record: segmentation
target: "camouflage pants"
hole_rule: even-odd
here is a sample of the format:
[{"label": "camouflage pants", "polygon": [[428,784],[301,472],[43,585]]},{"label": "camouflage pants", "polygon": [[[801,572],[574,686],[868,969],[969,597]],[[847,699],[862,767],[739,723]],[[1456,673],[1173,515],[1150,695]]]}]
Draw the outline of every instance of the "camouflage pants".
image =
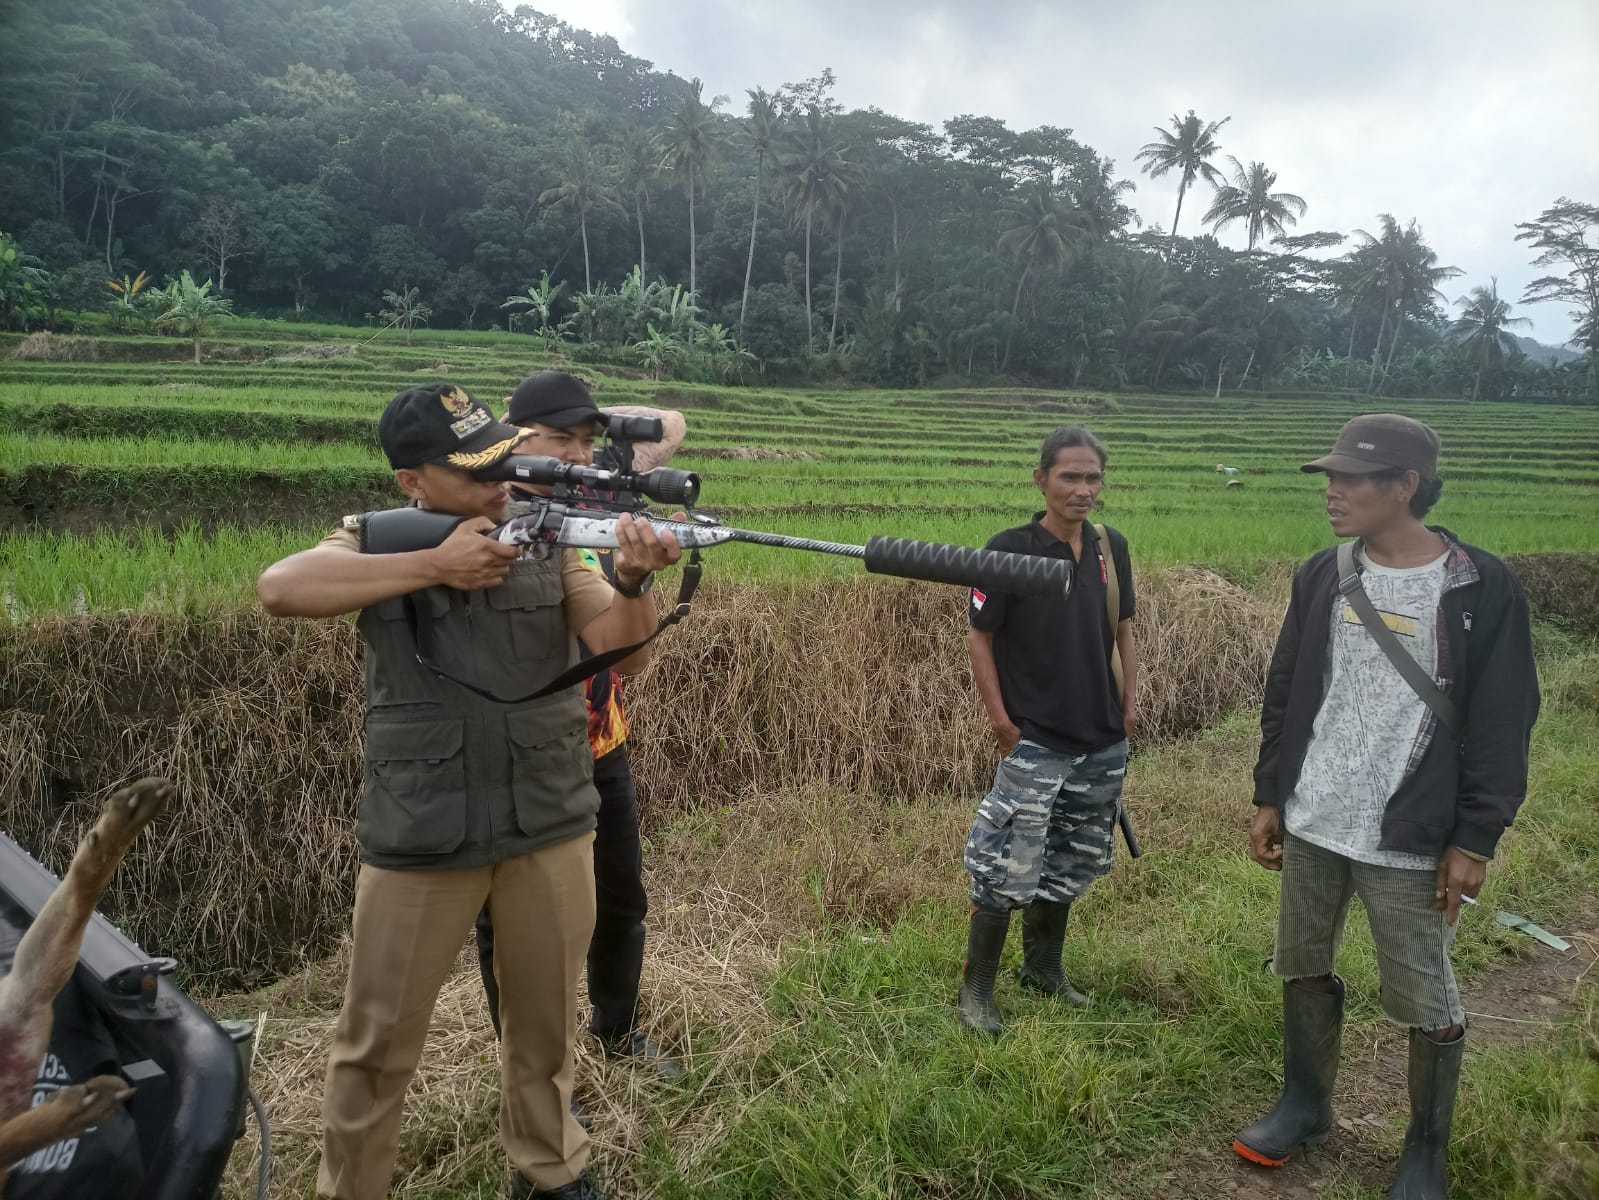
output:
[{"label": "camouflage pants", "polygon": [[1024,739],[999,765],[991,791],[981,803],[964,854],[964,867],[972,875],[971,902],[995,910],[1026,906],[1035,898],[1069,903],[1082,895],[1093,881],[1110,871],[1116,811],[1126,773],[1127,745],[1125,740],[1093,754],[1075,755],[1056,752]]}]

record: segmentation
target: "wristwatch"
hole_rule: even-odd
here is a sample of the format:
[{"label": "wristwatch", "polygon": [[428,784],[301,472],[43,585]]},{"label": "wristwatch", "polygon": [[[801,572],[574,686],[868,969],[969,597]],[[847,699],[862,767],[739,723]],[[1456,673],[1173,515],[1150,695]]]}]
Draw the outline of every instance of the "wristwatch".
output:
[{"label": "wristwatch", "polygon": [[647,573],[639,583],[632,585],[625,584],[618,578],[613,578],[611,582],[614,590],[617,594],[626,598],[640,598],[651,590],[653,583],[653,573]]}]

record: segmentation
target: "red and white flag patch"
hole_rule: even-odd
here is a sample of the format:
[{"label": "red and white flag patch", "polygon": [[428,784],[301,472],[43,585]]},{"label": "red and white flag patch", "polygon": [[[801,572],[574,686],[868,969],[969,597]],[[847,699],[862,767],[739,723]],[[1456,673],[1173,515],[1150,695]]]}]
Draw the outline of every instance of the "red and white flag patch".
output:
[{"label": "red and white flag patch", "polygon": [[971,603],[974,609],[980,611],[986,602],[987,598],[985,593],[974,588],[971,593]]}]

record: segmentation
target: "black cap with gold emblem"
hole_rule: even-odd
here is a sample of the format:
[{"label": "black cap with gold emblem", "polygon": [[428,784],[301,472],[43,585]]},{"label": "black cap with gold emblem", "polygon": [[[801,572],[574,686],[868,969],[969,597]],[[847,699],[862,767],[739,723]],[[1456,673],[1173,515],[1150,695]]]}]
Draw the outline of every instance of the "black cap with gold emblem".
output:
[{"label": "black cap with gold emblem", "polygon": [[492,466],[510,454],[518,442],[528,437],[530,432],[495,420],[489,410],[458,385],[442,383],[409,389],[393,398],[382,413],[378,428],[380,442],[391,466],[396,470],[436,463],[470,471]]}]

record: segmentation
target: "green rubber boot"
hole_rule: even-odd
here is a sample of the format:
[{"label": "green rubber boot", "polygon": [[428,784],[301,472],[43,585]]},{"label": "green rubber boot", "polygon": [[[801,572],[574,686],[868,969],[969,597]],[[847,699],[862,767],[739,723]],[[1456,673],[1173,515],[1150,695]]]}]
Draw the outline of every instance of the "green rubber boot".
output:
[{"label": "green rubber boot", "polygon": [[1042,995],[1057,999],[1074,1006],[1086,1007],[1091,1003],[1090,998],[1073,987],[1064,974],[1062,963],[1063,945],[1071,903],[1036,899],[1023,910],[1023,961],[1019,976],[1021,986]]},{"label": "green rubber boot", "polygon": [[1010,921],[1011,911],[974,907],[970,919],[968,948],[958,1000],[960,1019],[969,1029],[997,1037],[1004,1032],[1003,1018],[994,999],[994,988]]},{"label": "green rubber boot", "polygon": [[1334,991],[1325,992],[1292,982],[1284,983],[1284,1090],[1269,1114],[1236,1135],[1234,1151],[1248,1161],[1261,1166],[1280,1167],[1300,1151],[1320,1144],[1327,1139],[1333,1123],[1332,1096],[1340,1058],[1344,1000],[1344,982],[1334,975]]},{"label": "green rubber boot", "polygon": [[1464,1031],[1453,1042],[1436,1043],[1418,1028],[1410,1030],[1408,1080],[1412,1114],[1389,1200],[1447,1200],[1447,1159],[1465,1040]]}]

